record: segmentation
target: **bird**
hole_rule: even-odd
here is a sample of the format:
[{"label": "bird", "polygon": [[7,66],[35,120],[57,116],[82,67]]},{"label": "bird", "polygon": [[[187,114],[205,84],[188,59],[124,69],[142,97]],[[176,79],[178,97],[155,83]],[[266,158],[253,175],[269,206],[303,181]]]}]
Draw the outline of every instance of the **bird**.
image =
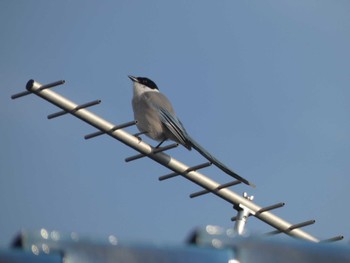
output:
[{"label": "bird", "polygon": [[146,77],[137,77],[130,75],[128,76],[133,83],[133,89],[132,106],[137,127],[141,134],[144,134],[154,140],[160,142],[156,147],[157,149],[165,140],[170,140],[180,144],[189,150],[193,148],[211,163],[213,164],[227,174],[245,184],[254,187],[256,186],[230,169],[206,150],[189,135],[180,120],[177,116],[171,103],[165,95],[160,92],[158,87],[154,81]]}]

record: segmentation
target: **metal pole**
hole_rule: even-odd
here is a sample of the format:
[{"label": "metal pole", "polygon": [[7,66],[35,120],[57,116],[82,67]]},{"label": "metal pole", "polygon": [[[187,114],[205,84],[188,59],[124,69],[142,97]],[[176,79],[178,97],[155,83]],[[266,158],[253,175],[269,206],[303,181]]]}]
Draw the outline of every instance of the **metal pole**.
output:
[{"label": "metal pole", "polygon": [[[240,206],[234,206],[234,207],[238,212],[237,211],[237,215],[235,218],[235,222],[234,229],[235,233],[239,235],[243,235],[244,233],[244,228],[249,216],[252,215],[252,212],[246,207],[242,205],[238,205]],[[244,191],[243,197],[248,200],[253,202],[254,196],[247,196],[249,195],[245,192]]]},{"label": "metal pole", "polygon": [[250,213],[249,209],[243,208],[237,212],[237,216],[236,221],[234,227],[234,231],[239,235],[243,235],[244,233],[244,231],[245,225],[250,214]]}]

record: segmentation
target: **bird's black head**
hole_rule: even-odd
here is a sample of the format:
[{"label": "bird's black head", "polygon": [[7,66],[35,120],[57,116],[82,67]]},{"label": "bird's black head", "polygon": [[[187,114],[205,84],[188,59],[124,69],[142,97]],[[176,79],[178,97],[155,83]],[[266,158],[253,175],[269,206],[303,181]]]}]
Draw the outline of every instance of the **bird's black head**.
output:
[{"label": "bird's black head", "polygon": [[150,89],[154,89],[159,90],[157,86],[153,81],[148,78],[144,77],[138,77],[128,76],[132,81],[137,82],[146,86],[150,88]]}]

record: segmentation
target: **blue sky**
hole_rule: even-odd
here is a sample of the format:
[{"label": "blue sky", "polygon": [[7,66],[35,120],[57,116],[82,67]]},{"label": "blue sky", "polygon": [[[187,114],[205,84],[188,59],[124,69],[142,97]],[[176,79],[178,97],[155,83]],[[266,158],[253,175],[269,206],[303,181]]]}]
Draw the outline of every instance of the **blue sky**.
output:
[{"label": "blue sky", "polygon": [[[0,115],[2,125],[0,131],[0,246],[6,246],[21,229],[53,229],[65,232],[73,231],[98,237],[114,234],[121,239],[162,242],[182,242],[193,228],[210,224],[231,227],[230,217],[236,214],[228,203],[210,195],[191,200],[187,196],[200,188],[182,178],[159,182],[157,178],[169,171],[147,159],[125,164],[124,158],[134,154],[133,150],[106,136],[87,141],[82,137],[95,130],[71,115],[48,121],[46,116],[59,109],[33,95],[12,101],[9,96],[23,90],[27,81],[32,78],[42,83],[65,79],[67,83],[54,90],[78,104],[100,98],[103,104],[90,109],[112,123],[122,123],[133,119],[131,104],[132,89],[128,74],[152,78],[173,103],[178,115],[191,135],[226,164],[257,185],[256,189],[243,186],[234,187],[234,192],[254,194],[256,203],[263,206],[283,201],[287,205],[275,213],[293,223],[316,219],[316,225],[304,229],[322,240],[341,233],[349,240],[350,233],[349,224],[350,212],[346,205],[350,195],[349,187],[350,123],[349,119],[350,83],[350,3],[346,1],[190,1],[0,1],[1,56],[0,65],[1,92]],[[199,155],[180,147],[170,153],[191,166],[203,161]],[[249,218],[248,229],[250,233],[264,233],[272,229],[254,218]],[[230,179],[209,167],[204,173],[223,183]]]}]

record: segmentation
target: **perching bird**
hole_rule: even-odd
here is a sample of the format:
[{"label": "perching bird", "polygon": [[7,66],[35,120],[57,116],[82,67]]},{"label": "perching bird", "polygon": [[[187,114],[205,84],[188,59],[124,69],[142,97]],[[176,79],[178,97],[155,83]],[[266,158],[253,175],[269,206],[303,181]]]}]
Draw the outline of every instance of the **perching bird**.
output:
[{"label": "perching bird", "polygon": [[134,113],[134,117],[137,122],[137,126],[140,132],[155,140],[161,142],[158,146],[163,142],[167,140],[172,140],[184,146],[189,150],[192,148],[196,149],[199,153],[209,161],[227,174],[248,185],[255,187],[256,186],[240,176],[227,167],[213,156],[189,136],[180,120],[178,119],[170,102],[159,90],[156,84],[150,79],[143,77],[128,76],[133,82],[133,95],[132,104]]}]

